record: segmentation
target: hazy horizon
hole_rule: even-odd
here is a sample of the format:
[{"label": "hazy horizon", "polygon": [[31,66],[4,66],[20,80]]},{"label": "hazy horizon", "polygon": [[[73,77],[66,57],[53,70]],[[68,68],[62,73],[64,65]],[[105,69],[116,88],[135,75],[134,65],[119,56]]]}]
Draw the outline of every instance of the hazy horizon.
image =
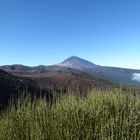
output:
[{"label": "hazy horizon", "polygon": [[57,64],[69,57],[75,55],[79,57],[87,60],[98,65],[107,66],[127,68],[136,69],[140,69],[140,62],[139,64],[140,56],[139,54],[140,50],[140,17],[139,19],[140,11],[140,1],[136,0],[133,1],[129,0],[105,0],[72,0],[68,1],[62,0],[57,1],[57,0],[48,1],[42,0],[11,0],[2,0],[0,3],[0,48],[1,54],[0,65],[22,64],[30,66],[45,65]]}]

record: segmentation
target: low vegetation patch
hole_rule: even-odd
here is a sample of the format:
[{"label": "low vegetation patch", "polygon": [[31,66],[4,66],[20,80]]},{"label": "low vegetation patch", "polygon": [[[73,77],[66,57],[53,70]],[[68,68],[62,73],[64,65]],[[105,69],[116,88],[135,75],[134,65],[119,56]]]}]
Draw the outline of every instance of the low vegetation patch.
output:
[{"label": "low vegetation patch", "polygon": [[69,95],[70,96],[64,96],[58,99],[52,104],[45,101],[45,99],[40,99],[31,101],[29,97],[24,98],[18,100],[18,104],[13,104],[5,111],[0,115],[0,140],[140,140],[140,97],[137,95],[129,95],[123,94],[118,90],[115,91],[110,91],[106,92],[100,91],[93,91],[93,93],[88,95],[88,97],[77,97]]}]

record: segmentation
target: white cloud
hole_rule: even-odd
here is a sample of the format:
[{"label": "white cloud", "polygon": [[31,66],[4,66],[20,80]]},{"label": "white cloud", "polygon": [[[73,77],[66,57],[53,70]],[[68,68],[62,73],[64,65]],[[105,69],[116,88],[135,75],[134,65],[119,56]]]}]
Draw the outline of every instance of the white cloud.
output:
[{"label": "white cloud", "polygon": [[140,82],[140,73],[133,73],[132,76],[133,74],[132,80],[134,80]]}]

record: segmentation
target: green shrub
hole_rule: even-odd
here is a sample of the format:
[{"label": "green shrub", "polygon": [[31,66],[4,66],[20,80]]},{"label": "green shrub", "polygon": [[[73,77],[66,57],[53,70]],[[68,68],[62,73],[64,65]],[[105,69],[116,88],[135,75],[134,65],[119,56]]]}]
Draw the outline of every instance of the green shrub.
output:
[{"label": "green shrub", "polygon": [[18,101],[18,105],[11,105],[5,112],[1,114],[0,119],[0,140],[140,140],[140,99],[138,96],[134,96],[123,94],[119,91],[110,91],[106,92],[98,91],[94,91],[93,93],[88,95],[88,97],[84,97],[64,96],[59,99],[53,104],[51,105],[43,99],[38,99],[33,102],[32,103],[28,97]]}]

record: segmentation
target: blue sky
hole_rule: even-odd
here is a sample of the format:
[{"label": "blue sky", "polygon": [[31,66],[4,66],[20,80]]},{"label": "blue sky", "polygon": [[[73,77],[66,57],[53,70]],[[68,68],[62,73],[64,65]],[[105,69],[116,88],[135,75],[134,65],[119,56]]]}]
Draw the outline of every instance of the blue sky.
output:
[{"label": "blue sky", "polygon": [[10,64],[14,64],[37,65],[41,64],[48,65],[57,63],[62,61],[66,58],[70,56],[75,55],[91,61],[91,62],[102,65],[122,67],[133,68],[140,69],[140,7],[140,0],[0,0],[0,65]]}]

